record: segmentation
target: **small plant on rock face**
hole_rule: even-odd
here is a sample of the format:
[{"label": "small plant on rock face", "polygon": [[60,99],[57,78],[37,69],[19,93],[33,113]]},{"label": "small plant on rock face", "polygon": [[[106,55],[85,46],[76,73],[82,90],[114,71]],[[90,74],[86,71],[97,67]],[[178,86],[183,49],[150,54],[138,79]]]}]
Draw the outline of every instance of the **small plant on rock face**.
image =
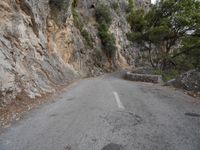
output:
[{"label": "small plant on rock face", "polygon": [[73,0],[72,7],[75,8],[79,5],[78,4],[79,0]]},{"label": "small plant on rock face", "polygon": [[116,12],[119,8],[119,3],[117,2],[113,2],[111,6]]},{"label": "small plant on rock face", "polygon": [[49,0],[49,4],[51,12],[51,16],[52,18],[57,24],[62,26],[62,25],[65,21],[66,20],[66,16],[65,13],[67,12],[69,5],[69,0]]},{"label": "small plant on rock face", "polygon": [[127,12],[130,13],[132,11],[134,11],[135,7],[135,0],[128,0],[128,8]]},{"label": "small plant on rock face", "polygon": [[82,37],[83,36],[86,41],[88,45],[88,46],[93,47],[93,38],[92,37],[86,29],[82,29],[81,32]]},{"label": "small plant on rock face", "polygon": [[84,25],[82,21],[81,20],[80,16],[74,7],[73,9],[72,7],[72,13],[74,21],[73,19],[74,23],[74,25],[81,31],[82,30]]},{"label": "small plant on rock face", "polygon": [[96,17],[97,22],[100,24],[105,22],[109,27],[112,21],[111,11],[109,7],[109,6],[102,4],[100,4],[96,9],[95,15]]},{"label": "small plant on rock face", "polygon": [[80,32],[82,36],[85,40],[87,42],[86,44],[91,47],[93,47],[93,39],[89,32],[85,29],[84,28],[84,23],[81,18],[81,17],[76,8],[78,5],[78,0],[74,0],[72,4],[72,12],[74,24]]},{"label": "small plant on rock face", "polygon": [[55,9],[59,10],[66,9],[68,6],[68,0],[50,0],[49,3],[49,4],[51,8],[51,9]]}]

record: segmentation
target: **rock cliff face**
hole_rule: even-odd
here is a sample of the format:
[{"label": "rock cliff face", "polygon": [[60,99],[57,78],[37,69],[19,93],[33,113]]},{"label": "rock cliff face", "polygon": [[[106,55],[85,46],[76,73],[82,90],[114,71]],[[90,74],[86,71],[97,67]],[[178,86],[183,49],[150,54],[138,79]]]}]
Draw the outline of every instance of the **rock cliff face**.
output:
[{"label": "rock cliff face", "polygon": [[[31,98],[35,98],[49,92],[53,92],[57,86],[71,81],[82,76],[89,76],[98,75],[104,72],[133,65],[134,63],[135,54],[137,50],[131,46],[127,39],[126,34],[129,30],[129,27],[126,21],[126,11],[128,4],[128,0],[101,0],[82,0],[78,1],[76,8],[73,7],[74,0],[68,0],[66,6],[63,11],[55,12],[51,6],[49,0],[1,0],[0,3],[0,104],[4,105],[9,103],[19,95],[26,95]],[[113,20],[109,30],[113,33],[116,39],[117,52],[114,59],[114,62],[111,67],[105,55],[102,51],[101,41],[98,37],[97,27],[94,14],[95,12],[95,8],[100,2],[110,6]],[[84,29],[84,34],[80,29],[75,22],[77,18],[76,19],[73,10],[75,8],[79,20],[82,24],[82,28]],[[137,1],[137,6],[148,6],[150,1]],[[119,4],[119,8],[114,8],[114,2]],[[88,35],[90,38],[90,44],[88,44]]]}]

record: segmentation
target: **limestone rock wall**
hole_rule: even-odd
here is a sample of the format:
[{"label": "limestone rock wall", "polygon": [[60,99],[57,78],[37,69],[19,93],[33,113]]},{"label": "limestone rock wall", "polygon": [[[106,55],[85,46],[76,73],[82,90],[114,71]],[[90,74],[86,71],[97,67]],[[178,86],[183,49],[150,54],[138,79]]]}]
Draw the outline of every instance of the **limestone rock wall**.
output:
[{"label": "limestone rock wall", "polygon": [[[79,77],[100,75],[100,74],[129,66],[134,66],[137,49],[132,46],[127,39],[126,34],[129,30],[129,26],[126,21],[126,11],[128,4],[128,0],[79,0],[76,10],[80,20],[83,24],[83,29],[91,36],[92,42],[92,46],[88,46],[87,42],[80,30],[74,22],[73,8],[72,7],[73,0],[69,0],[67,8],[55,17],[63,22],[62,23],[58,23],[53,16],[49,2],[49,0],[1,0],[0,3],[0,105],[4,105],[9,103],[19,95],[26,95],[31,98],[34,98],[43,94],[54,91],[57,86],[74,80]],[[100,2],[110,6],[113,20],[110,28],[110,32],[113,33],[116,39],[117,52],[112,66],[108,66],[110,65],[102,49],[101,42],[98,36],[97,23],[95,19],[95,8]],[[135,3],[139,6],[148,6],[150,0],[139,0]],[[115,10],[112,5],[117,2],[119,4],[119,8]]]},{"label": "limestone rock wall", "polygon": [[76,76],[76,72],[58,56],[58,54],[48,49],[47,33],[46,28],[46,22],[49,10],[48,0],[1,0],[0,3],[0,101],[1,105],[9,103],[19,95],[22,94],[28,95],[31,98],[35,98],[35,97],[47,92],[53,92],[56,86],[64,83],[64,82],[73,80]]}]

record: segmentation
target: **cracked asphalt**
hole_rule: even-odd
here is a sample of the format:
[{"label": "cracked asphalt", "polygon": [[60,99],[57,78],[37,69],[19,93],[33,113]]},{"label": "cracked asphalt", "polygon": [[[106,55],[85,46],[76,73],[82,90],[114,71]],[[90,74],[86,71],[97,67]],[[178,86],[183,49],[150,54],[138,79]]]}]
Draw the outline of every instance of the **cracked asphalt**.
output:
[{"label": "cracked asphalt", "polygon": [[124,80],[117,76],[113,75],[106,75],[101,77],[85,79],[70,87],[65,89],[62,93],[53,97],[55,101],[44,105],[26,114],[23,120],[17,122],[0,134],[0,150],[200,150],[200,104],[190,97],[180,92],[170,88],[149,83],[133,82]]}]

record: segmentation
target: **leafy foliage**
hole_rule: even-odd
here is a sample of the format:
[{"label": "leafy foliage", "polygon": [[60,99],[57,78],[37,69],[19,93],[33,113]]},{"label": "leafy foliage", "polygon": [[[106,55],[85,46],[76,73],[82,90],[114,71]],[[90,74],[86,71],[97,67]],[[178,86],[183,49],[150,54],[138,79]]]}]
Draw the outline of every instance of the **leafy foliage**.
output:
[{"label": "leafy foliage", "polygon": [[[190,38],[187,37],[183,38],[182,42],[182,46],[178,53],[174,53],[176,54],[172,57],[176,59],[177,59],[178,56],[179,59],[182,58],[182,63],[187,61],[189,65],[196,67],[196,68],[200,68],[200,26],[198,30],[197,30],[192,34],[191,34]],[[180,65],[182,66],[181,63]]]},{"label": "leafy foliage", "polygon": [[104,50],[105,53],[108,58],[111,59],[115,56],[116,50],[115,39],[113,35],[114,34],[109,33],[109,28],[111,24],[112,20],[110,8],[107,6],[102,4],[97,7],[95,15],[96,15],[96,19],[99,25],[98,26],[98,32],[100,39],[101,39]]},{"label": "leafy foliage", "polygon": [[98,29],[99,31],[99,37],[101,38],[102,44],[103,45],[106,56],[110,59],[114,57],[115,55],[116,50],[115,39],[113,35],[114,34],[111,34],[109,33],[107,25],[105,23],[101,23],[103,24],[100,24]]},{"label": "leafy foliage", "polygon": [[118,2],[113,2],[111,6],[116,12],[119,8],[120,7]]},{"label": "leafy foliage", "polygon": [[63,9],[65,4],[66,4],[66,1],[64,0],[50,0],[49,3],[51,7],[51,8],[55,8],[59,10]]},{"label": "leafy foliage", "polygon": [[96,9],[95,15],[96,17],[97,22],[100,24],[104,23],[108,26],[110,26],[111,22],[112,22],[111,11],[109,7],[109,6],[102,4],[100,4]]},{"label": "leafy foliage", "polygon": [[161,75],[162,75],[162,79],[165,81],[168,81],[177,77],[180,73],[177,69],[163,70],[159,69],[155,69],[154,74]]},{"label": "leafy foliage", "polygon": [[79,13],[77,12],[75,8],[72,8],[72,13],[74,21],[73,19],[73,21],[75,26],[81,31],[83,29],[84,25],[82,21],[81,20]]},{"label": "leafy foliage", "polygon": [[149,60],[154,68],[158,68],[164,70],[178,65],[177,58],[178,57],[188,58],[194,60],[190,63],[192,63],[193,67],[199,67],[200,43],[200,32],[199,34],[200,26],[200,1],[196,0],[161,0],[154,5],[146,14],[143,10],[135,10],[130,12],[127,19],[131,27],[131,31],[128,35],[129,40],[141,46],[143,51],[148,51],[149,55]]},{"label": "leafy foliage", "polygon": [[86,29],[82,29],[81,32],[82,37],[83,36],[87,43],[90,47],[93,47],[93,38],[92,37]]},{"label": "leafy foliage", "polygon": [[76,7],[78,6],[78,2],[79,2],[78,0],[74,0],[72,4],[72,12],[74,25],[78,28],[82,36],[85,40],[87,45],[91,47],[93,47],[93,39],[92,37],[84,27],[84,25],[83,21],[82,21],[80,16],[78,12],[77,11]]},{"label": "leafy foliage", "polygon": [[72,5],[73,8],[76,8],[78,5],[79,0],[73,0]]},{"label": "leafy foliage", "polygon": [[135,10],[135,0],[128,0],[128,8],[127,12],[129,13]]}]

